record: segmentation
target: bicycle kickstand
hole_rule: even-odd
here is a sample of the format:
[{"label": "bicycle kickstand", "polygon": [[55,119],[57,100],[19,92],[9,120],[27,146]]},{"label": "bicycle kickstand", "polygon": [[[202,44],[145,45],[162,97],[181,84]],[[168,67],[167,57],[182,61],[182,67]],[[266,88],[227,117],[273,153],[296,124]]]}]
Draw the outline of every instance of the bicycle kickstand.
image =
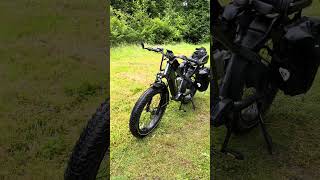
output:
[{"label": "bicycle kickstand", "polygon": [[261,127],[262,132],[265,140],[266,141],[268,150],[270,154],[273,154],[273,146],[272,139],[268,132],[267,133],[267,128],[266,130],[265,124],[262,117],[260,113],[259,114],[259,123]]},{"label": "bicycle kickstand", "polygon": [[244,157],[241,153],[231,149],[227,148],[227,146],[229,142],[230,138],[232,134],[232,129],[231,127],[227,127],[227,131],[223,145],[222,144],[221,152],[227,155],[230,155],[236,159],[241,160],[245,159],[244,158]]},{"label": "bicycle kickstand", "polygon": [[179,107],[179,111],[183,110],[181,111],[186,112],[186,110],[184,109],[182,109],[182,103],[183,105],[182,101]]},{"label": "bicycle kickstand", "polygon": [[196,109],[193,99],[191,99],[192,107],[193,105],[193,110],[195,110]]}]

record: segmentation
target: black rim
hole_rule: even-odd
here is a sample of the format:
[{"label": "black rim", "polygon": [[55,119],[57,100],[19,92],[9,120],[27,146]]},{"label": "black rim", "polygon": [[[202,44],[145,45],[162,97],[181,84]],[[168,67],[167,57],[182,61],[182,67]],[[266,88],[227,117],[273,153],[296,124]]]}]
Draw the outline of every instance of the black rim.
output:
[{"label": "black rim", "polygon": [[164,94],[163,94],[159,92],[151,97],[151,98],[146,104],[144,107],[143,111],[141,113],[139,120],[136,125],[139,131],[139,134],[144,135],[145,135],[151,132],[157,125],[162,116],[163,112],[164,105]]}]

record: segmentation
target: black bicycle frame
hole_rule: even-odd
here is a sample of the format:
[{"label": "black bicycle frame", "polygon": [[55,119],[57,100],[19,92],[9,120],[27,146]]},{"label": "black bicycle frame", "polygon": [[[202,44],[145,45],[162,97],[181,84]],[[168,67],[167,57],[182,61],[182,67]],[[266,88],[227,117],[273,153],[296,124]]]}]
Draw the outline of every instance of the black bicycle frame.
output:
[{"label": "black bicycle frame", "polygon": [[[156,82],[154,83],[158,83],[163,84],[162,78],[166,78],[167,80],[167,86],[169,86],[170,93],[172,97],[174,97],[176,96],[178,92],[176,82],[176,76],[177,78],[176,72],[173,67],[173,63],[178,63],[175,57],[170,58],[166,57],[166,55],[162,53],[162,57],[160,65],[160,71],[157,75]],[[163,70],[163,63],[167,58],[167,62],[165,67]]]},{"label": "black bicycle frame", "polygon": [[[176,57],[169,58],[167,57],[163,54],[160,66],[160,73],[158,73],[156,81],[156,83],[163,83],[162,80],[162,78],[166,78],[167,80],[167,85],[169,88],[171,96],[175,98],[178,93],[178,88],[176,80],[177,76],[177,74],[181,77],[183,77],[187,79],[187,81],[191,81],[191,79],[186,78],[183,74],[183,72],[181,72],[177,69],[179,65],[178,61]],[[168,59],[166,64],[165,69],[162,69],[163,62],[166,58]],[[199,65],[196,66],[192,74],[196,72],[199,69]]]},{"label": "black bicycle frame", "polygon": [[[263,61],[262,57],[258,54],[258,50],[262,48],[266,42],[266,41],[270,39],[271,33],[274,26],[281,16],[278,14],[273,14],[272,18],[267,16],[268,15],[263,15],[255,17],[248,27],[247,31],[243,37],[236,37],[242,40],[239,44],[235,43],[233,38],[229,37],[225,35],[225,30],[221,21],[215,21],[213,31],[213,38],[219,41],[226,48],[232,52],[232,56],[231,61],[226,69],[222,87],[219,88],[219,96],[222,98],[227,97],[231,94],[238,94],[239,88],[231,87],[230,88],[231,82],[236,82],[236,86],[240,87],[243,82],[243,72],[245,68],[248,63],[258,64],[266,66],[262,61]],[[231,97],[236,100],[241,97]]]},{"label": "black bicycle frame", "polygon": [[166,67],[164,71],[164,76],[166,77],[168,84],[170,92],[172,97],[175,97],[176,96],[178,91],[177,89],[176,80],[175,82],[176,78],[176,73],[173,69],[172,64],[171,66],[170,60],[169,60],[166,65]]},{"label": "black bicycle frame", "polygon": [[[193,83],[190,77],[185,76],[185,72],[180,72],[182,71],[180,70],[185,71],[184,68],[179,68],[180,64],[179,65],[178,59],[182,59],[188,63],[188,64],[185,65],[190,65],[189,63],[193,63],[197,65],[196,66],[192,72],[191,75],[195,74],[199,69],[199,68],[204,66],[204,64],[198,62],[198,60],[191,57],[189,58],[183,55],[181,56],[175,56],[173,52],[171,50],[167,50],[165,54],[163,48],[155,48],[145,47],[143,41],[141,44],[142,48],[151,51],[157,52],[162,54],[162,57],[160,65],[160,72],[157,74],[156,79],[152,86],[159,87],[168,88],[169,85],[170,94],[174,97],[178,96],[180,89],[183,86],[178,87],[177,82],[177,75],[183,78],[182,82],[183,81],[187,81],[187,83]],[[167,62],[164,70],[162,67],[163,67],[163,63],[166,59]],[[207,55],[202,57],[201,61],[205,59],[203,58],[208,58],[208,56]],[[167,84],[161,80],[164,78],[167,80]],[[175,100],[180,101],[180,99],[178,98],[172,98]]]}]

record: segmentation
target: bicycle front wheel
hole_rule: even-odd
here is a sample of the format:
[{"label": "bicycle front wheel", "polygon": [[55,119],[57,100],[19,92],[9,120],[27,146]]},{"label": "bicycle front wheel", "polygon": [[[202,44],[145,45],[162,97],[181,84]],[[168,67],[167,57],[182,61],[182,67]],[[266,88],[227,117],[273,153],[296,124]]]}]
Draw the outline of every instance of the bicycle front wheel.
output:
[{"label": "bicycle front wheel", "polygon": [[139,99],[136,103],[132,111],[129,124],[129,127],[132,134],[133,135],[138,138],[142,138],[148,135],[149,134],[156,128],[160,121],[166,109],[166,108],[168,101],[168,97],[169,95],[167,90],[161,87],[157,88],[158,87],[152,87],[147,90],[144,93]]},{"label": "bicycle front wheel", "polygon": [[[109,147],[109,136],[110,132],[109,121],[110,110],[109,105],[109,100],[106,100],[97,110],[96,112],[88,122],[74,148],[67,166],[64,176],[66,180],[71,180],[75,179],[80,180],[91,180],[96,179],[99,169],[100,165],[104,158],[108,160],[107,154],[107,150]],[[106,176],[109,176],[108,172],[105,172]]]}]

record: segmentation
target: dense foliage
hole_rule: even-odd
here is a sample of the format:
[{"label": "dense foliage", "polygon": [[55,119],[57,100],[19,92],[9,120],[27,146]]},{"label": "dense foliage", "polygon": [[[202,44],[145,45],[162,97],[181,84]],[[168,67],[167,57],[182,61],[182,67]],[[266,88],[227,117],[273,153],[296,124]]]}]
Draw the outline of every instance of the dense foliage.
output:
[{"label": "dense foliage", "polygon": [[183,41],[193,43],[203,42],[208,40],[209,32],[209,4],[208,0],[111,0],[111,41],[113,45],[121,43],[133,43],[143,41],[151,43],[161,44],[171,42],[176,42]]}]

